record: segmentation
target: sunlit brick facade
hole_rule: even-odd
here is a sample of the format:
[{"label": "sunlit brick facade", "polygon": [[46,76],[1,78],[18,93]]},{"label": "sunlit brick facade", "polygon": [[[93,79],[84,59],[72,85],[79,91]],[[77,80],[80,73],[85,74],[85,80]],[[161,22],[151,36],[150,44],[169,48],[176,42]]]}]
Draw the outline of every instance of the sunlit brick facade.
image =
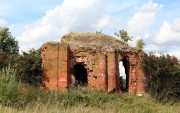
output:
[{"label": "sunlit brick facade", "polygon": [[119,62],[122,61],[125,68],[128,93],[135,94],[144,94],[146,85],[145,78],[143,71],[141,68],[141,64],[144,53],[139,49],[134,48],[127,46],[122,45],[116,38],[107,35],[94,33],[70,33],[62,37],[61,42],[47,42],[41,47],[42,65],[44,72],[45,77],[44,82],[45,87],[50,90],[57,90],[58,92],[62,92],[68,90],[70,86],[75,86],[79,85],[86,86],[90,89],[99,90],[105,90],[109,92],[122,92],[120,86],[120,81]]}]

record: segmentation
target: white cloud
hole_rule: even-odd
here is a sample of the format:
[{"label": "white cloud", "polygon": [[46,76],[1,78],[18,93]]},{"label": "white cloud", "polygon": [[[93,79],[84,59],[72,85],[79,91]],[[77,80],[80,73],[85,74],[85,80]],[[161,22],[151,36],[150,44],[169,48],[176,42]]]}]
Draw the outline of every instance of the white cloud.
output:
[{"label": "white cloud", "polygon": [[172,56],[176,56],[176,57],[180,58],[180,49],[179,51],[180,47],[179,49],[175,50],[168,51],[167,53]]},{"label": "white cloud", "polygon": [[162,51],[162,47],[161,49],[160,46],[153,44],[149,44],[145,46],[144,50],[147,52],[161,52]]},{"label": "white cloud", "polygon": [[172,26],[172,30],[176,32],[180,32],[180,18],[176,19],[175,18],[174,24]]},{"label": "white cloud", "polygon": [[159,3],[154,3],[151,1],[147,2],[149,3],[143,5],[143,6],[136,8],[134,16],[128,21],[128,30],[130,34],[137,34],[144,31],[145,30],[151,25],[152,25],[155,20],[156,16],[156,13],[160,11],[163,6],[164,5],[157,4]]},{"label": "white cloud", "polygon": [[166,21],[164,21],[162,27],[161,27],[159,32],[157,34],[154,39],[155,42],[159,44],[174,45],[178,45],[179,47],[180,41],[180,17],[179,19],[175,19],[174,23],[171,25]]},{"label": "white cloud", "polygon": [[0,26],[7,26],[8,24],[8,22],[6,20],[2,19],[0,19]]},{"label": "white cloud", "polygon": [[42,43],[49,41],[57,40],[59,41],[61,36],[68,32],[73,31],[94,31],[106,28],[110,25],[110,17],[109,15],[105,13],[105,4],[103,0],[64,0],[64,2],[60,5],[58,5],[54,8],[46,12],[45,16],[43,17],[39,20],[31,24],[27,25],[26,26],[22,35],[17,37],[19,41],[21,51],[22,50],[27,50],[31,48],[35,48],[40,47]]},{"label": "white cloud", "polygon": [[180,58],[180,45],[179,47],[177,46],[173,46],[163,45],[153,44],[149,44],[145,46],[144,51],[148,53],[149,53],[153,52],[155,55],[168,54],[172,56],[176,56],[176,57]]},{"label": "white cloud", "polygon": [[93,25],[92,25],[95,29],[102,30],[104,28],[109,28],[107,27],[111,28],[115,27],[111,24],[113,23],[110,23],[111,18],[110,15],[106,14],[107,15],[103,15],[105,16],[103,17],[98,21],[100,22],[98,22]]}]

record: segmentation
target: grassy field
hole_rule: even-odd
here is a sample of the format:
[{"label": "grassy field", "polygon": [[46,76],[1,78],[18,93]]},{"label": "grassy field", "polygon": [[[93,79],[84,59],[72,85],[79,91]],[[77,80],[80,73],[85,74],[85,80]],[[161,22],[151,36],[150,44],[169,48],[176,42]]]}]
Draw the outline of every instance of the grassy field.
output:
[{"label": "grassy field", "polygon": [[149,96],[143,97],[139,97],[131,95],[125,94],[121,95],[115,94],[109,94],[105,91],[91,91],[84,87],[76,87],[72,88],[67,92],[59,94],[53,91],[49,92],[48,91],[38,87],[35,87],[25,84],[16,81],[16,70],[7,67],[7,68],[0,70],[0,113],[180,113],[180,102],[160,102],[154,99]]},{"label": "grassy field", "polygon": [[[69,91],[70,92],[60,94],[56,94],[52,92],[45,95],[44,94],[40,94],[39,96],[43,96],[45,97],[40,97],[36,96],[36,98],[30,100],[26,105],[21,108],[16,107],[0,106],[0,113],[83,113],[135,113],[180,113],[180,104],[178,103],[161,103],[149,97],[139,97],[126,94],[119,96],[115,94],[106,94],[108,93],[102,91],[100,92],[93,91],[89,91],[85,88],[74,88]],[[29,96],[31,95],[30,93]]]}]

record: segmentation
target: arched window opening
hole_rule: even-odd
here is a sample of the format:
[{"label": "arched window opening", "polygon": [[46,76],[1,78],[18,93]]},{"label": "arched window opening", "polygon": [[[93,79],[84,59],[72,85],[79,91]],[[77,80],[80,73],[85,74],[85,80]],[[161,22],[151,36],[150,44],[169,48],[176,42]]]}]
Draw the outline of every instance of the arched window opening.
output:
[{"label": "arched window opening", "polygon": [[123,60],[119,62],[119,66],[120,76],[120,86],[122,91],[124,92],[128,92],[129,84],[129,61],[125,60]]}]

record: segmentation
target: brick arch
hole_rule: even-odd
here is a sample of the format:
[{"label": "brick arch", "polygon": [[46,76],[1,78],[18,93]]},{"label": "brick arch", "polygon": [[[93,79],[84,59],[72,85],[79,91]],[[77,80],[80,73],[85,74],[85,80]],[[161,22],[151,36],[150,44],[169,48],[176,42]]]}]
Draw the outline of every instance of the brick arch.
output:
[{"label": "brick arch", "polygon": [[74,66],[78,64],[80,64],[84,66],[84,67],[87,71],[87,81],[88,79],[87,83],[88,88],[89,87],[94,86],[90,84],[92,84],[92,78],[94,78],[94,68],[93,70],[94,60],[95,60],[94,57],[94,53],[92,51],[84,50],[77,50],[79,51],[74,51],[71,53],[70,60],[70,70],[71,78],[70,83],[72,83],[73,82],[75,78],[73,78],[74,72]]}]

